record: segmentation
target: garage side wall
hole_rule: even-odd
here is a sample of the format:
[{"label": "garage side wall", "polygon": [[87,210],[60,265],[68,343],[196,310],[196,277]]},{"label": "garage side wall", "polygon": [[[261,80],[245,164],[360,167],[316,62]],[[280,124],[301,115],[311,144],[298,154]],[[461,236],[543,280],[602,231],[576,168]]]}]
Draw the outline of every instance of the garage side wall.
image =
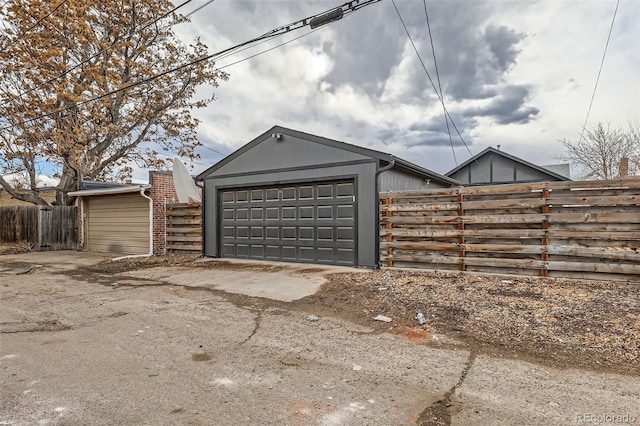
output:
[{"label": "garage side wall", "polygon": [[[219,234],[218,223],[219,205],[218,194],[221,189],[275,185],[306,182],[319,182],[343,179],[354,179],[356,188],[357,230],[356,245],[357,255],[356,264],[363,266],[376,266],[376,231],[378,210],[375,184],[376,180],[376,163],[374,159],[361,157],[360,159],[350,159],[350,164],[327,167],[305,168],[293,171],[291,167],[286,170],[248,174],[221,175],[217,172],[205,179],[204,253],[208,256],[219,257]],[[226,168],[227,172],[233,168]]]},{"label": "garage side wall", "polygon": [[379,188],[380,191],[412,190],[426,190],[451,187],[449,186],[412,173],[410,173],[394,168],[383,172],[378,176]]}]

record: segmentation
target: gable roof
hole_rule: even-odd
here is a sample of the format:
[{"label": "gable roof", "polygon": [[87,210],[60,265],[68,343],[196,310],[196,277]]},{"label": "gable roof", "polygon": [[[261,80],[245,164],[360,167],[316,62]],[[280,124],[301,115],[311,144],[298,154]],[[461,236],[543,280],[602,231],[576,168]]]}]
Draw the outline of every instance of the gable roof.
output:
[{"label": "gable roof", "polygon": [[571,179],[567,177],[546,168],[534,164],[505,152],[491,147],[489,147],[460,164],[445,174],[445,176],[450,176],[486,155],[490,153],[496,154],[503,157],[526,166],[555,178],[561,181],[570,181]]},{"label": "gable roof", "polygon": [[291,129],[276,125],[271,128],[204,171],[197,176],[196,180],[203,180],[204,178],[246,152],[261,142],[267,137],[273,134],[279,133],[306,140],[320,144],[366,156],[385,162],[393,168],[399,169],[450,185],[462,185],[462,183],[452,178],[442,175],[400,158],[387,153],[327,138]]}]

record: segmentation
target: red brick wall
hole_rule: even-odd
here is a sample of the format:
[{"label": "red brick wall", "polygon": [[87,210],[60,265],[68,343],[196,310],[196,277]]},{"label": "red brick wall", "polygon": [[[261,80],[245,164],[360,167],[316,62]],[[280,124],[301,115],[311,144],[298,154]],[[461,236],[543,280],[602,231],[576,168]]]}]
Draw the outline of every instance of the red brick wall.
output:
[{"label": "red brick wall", "polygon": [[151,197],[153,200],[153,251],[155,255],[166,254],[166,204],[178,203],[178,199],[175,190],[172,173],[168,172],[151,171],[149,174],[149,181],[152,186],[151,191]]}]

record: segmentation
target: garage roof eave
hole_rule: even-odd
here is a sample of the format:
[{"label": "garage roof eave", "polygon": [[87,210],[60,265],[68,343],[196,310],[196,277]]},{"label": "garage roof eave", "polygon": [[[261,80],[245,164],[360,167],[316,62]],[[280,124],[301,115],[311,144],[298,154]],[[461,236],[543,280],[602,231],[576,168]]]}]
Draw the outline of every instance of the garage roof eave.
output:
[{"label": "garage roof eave", "polygon": [[70,196],[80,197],[83,196],[109,195],[116,194],[131,193],[138,192],[143,189],[145,190],[151,188],[151,185],[147,184],[142,184],[140,185],[135,185],[124,187],[103,188],[90,190],[81,190],[67,193]]}]

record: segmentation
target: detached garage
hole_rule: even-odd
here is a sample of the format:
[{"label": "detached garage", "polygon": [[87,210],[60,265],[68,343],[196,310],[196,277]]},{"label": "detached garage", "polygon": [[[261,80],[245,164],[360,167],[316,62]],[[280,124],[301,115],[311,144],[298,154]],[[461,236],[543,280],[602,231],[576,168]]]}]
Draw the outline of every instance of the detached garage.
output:
[{"label": "detached garage", "polygon": [[149,254],[153,245],[153,236],[150,225],[152,221],[152,207],[150,198],[144,192],[149,189],[151,185],[121,185],[121,186],[82,190],[70,193],[69,195],[81,197],[79,202],[81,218],[83,239],[85,249],[91,251],[129,255],[138,255]]},{"label": "detached garage", "polygon": [[204,255],[209,256],[344,265],[376,266],[378,262],[378,194],[381,190],[436,188],[460,185],[458,181],[435,173],[389,154],[281,127],[276,125],[198,176],[204,183]]}]

